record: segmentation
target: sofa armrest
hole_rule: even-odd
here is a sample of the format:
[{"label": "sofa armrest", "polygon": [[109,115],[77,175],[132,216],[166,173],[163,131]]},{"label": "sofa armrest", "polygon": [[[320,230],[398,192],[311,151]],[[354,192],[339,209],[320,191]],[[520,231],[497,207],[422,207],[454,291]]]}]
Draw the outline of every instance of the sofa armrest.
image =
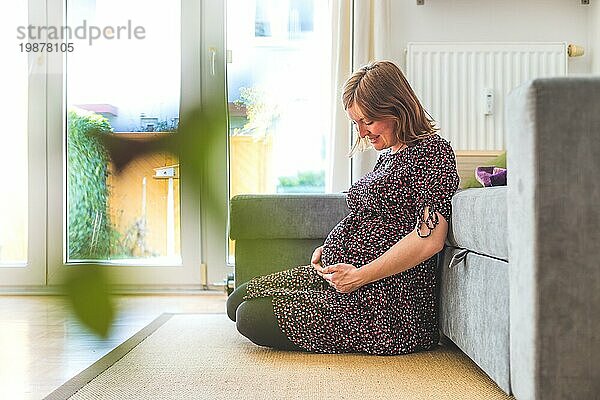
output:
[{"label": "sofa armrest", "polygon": [[600,267],[600,206],[600,181],[597,176],[600,166],[600,77],[569,77],[562,78],[536,79],[514,90],[509,96],[506,110],[507,132],[507,167],[509,175],[507,188],[510,280],[510,357],[512,390],[518,399],[573,399],[596,398],[600,392],[600,375],[596,366],[600,356]]},{"label": "sofa armrest", "polygon": [[283,270],[295,266],[308,264],[313,250],[321,244],[334,226],[349,213],[345,194],[316,194],[304,195],[274,194],[272,195],[239,195],[232,198],[230,213],[230,237],[235,241],[235,283],[236,287],[254,277]]}]

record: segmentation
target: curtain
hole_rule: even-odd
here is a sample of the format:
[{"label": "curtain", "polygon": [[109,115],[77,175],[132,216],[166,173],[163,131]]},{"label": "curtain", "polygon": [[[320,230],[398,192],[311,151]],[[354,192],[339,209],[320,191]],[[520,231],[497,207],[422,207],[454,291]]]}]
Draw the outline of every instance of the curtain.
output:
[{"label": "curtain", "polygon": [[343,107],[341,99],[342,87],[345,81],[350,75],[352,71],[352,0],[331,0],[332,32],[332,80],[331,94],[333,94],[331,104],[332,125],[329,150],[329,177],[326,190],[330,192],[339,192],[347,190],[351,174],[348,156],[351,144],[350,129],[350,122]]},{"label": "curtain", "polygon": [[[354,4],[353,27],[354,25],[353,46],[353,71],[373,60],[384,60],[393,58],[389,51],[390,33],[391,0],[355,0]],[[352,158],[352,183],[373,169],[378,153],[374,150],[367,151],[358,153]]]},{"label": "curtain", "polygon": [[390,48],[391,0],[332,0],[332,60],[332,91],[335,95],[332,100],[332,107],[333,123],[331,131],[330,162],[330,178],[327,188],[333,192],[347,190],[349,177],[353,183],[372,169],[377,158],[377,151],[371,150],[356,154],[352,159],[351,168],[348,167],[347,155],[355,138],[350,136],[350,125],[341,100],[342,86],[351,73],[369,61],[391,59]]}]

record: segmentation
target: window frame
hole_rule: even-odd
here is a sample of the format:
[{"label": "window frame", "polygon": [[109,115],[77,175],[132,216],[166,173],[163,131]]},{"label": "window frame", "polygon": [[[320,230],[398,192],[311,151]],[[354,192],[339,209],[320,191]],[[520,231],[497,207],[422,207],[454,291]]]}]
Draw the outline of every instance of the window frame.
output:
[{"label": "window frame", "polygon": [[[46,240],[47,214],[46,210],[47,180],[45,171],[46,161],[46,138],[45,134],[46,120],[46,86],[47,68],[45,54],[30,52],[28,56],[28,66],[27,133],[27,166],[28,170],[27,197],[27,260],[23,263],[3,263],[0,267],[0,286],[4,287],[9,286],[37,286],[46,284]],[[28,24],[39,25],[46,25],[46,0],[28,0]]]}]

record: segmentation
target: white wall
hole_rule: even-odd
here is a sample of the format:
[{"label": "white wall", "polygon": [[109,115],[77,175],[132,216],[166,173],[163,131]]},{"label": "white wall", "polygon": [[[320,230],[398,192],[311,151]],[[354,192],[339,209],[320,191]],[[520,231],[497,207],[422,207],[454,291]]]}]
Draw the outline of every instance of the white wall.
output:
[{"label": "white wall", "polygon": [[589,14],[590,38],[590,47],[589,52],[591,59],[591,72],[595,74],[600,74],[600,2],[597,0],[593,0],[591,5],[590,16]]},{"label": "white wall", "polygon": [[[393,40],[391,46],[394,55],[393,59],[404,66],[406,43],[413,41],[469,41],[473,42],[498,41],[532,42],[541,41],[556,41],[576,44],[585,48],[586,56],[569,59],[569,74],[588,73],[592,71],[590,40],[594,13],[596,25],[600,22],[600,4],[582,5],[579,0],[425,0],[425,5],[417,6],[415,0],[399,0],[392,2],[392,28]],[[596,46],[600,54],[600,40],[595,40]],[[595,4],[600,0],[591,0]],[[597,64],[596,71],[600,68]]]}]

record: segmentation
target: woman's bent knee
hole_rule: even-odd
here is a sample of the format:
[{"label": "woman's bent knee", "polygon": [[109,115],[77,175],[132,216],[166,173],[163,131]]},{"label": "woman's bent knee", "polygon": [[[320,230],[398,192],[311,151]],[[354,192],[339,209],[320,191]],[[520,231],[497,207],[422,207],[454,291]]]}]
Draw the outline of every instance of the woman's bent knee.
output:
[{"label": "woman's bent knee", "polygon": [[236,327],[239,333],[240,333],[257,345],[268,346],[264,333],[264,312],[262,312],[265,300],[270,301],[270,299],[262,298],[257,298],[250,301],[244,301],[237,307],[236,314]]},{"label": "woman's bent knee", "polygon": [[255,344],[262,346],[288,350],[302,350],[288,339],[279,327],[277,319],[273,312],[272,297],[265,297],[263,298],[255,298],[241,303],[237,309],[236,318],[236,327],[239,332]]},{"label": "woman's bent knee", "polygon": [[227,299],[226,305],[228,317],[234,322],[236,322],[236,311],[239,306],[243,301],[243,297],[247,294],[247,290],[248,282],[242,284],[231,293]]}]

